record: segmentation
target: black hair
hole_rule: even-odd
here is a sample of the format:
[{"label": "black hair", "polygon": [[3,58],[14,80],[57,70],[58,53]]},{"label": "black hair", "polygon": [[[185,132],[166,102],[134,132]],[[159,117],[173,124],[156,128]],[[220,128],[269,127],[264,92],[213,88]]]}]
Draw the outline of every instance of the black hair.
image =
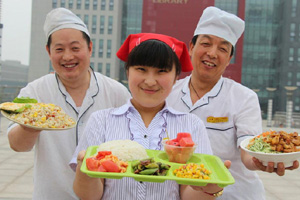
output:
[{"label": "black hair", "polygon": [[[198,37],[198,35],[195,35],[192,39],[191,41],[193,45],[195,45]],[[234,52],[234,47],[232,44],[232,48],[231,51],[230,56],[232,56]]]},{"label": "black hair", "polygon": [[[86,41],[88,46],[89,46],[91,40],[90,39],[90,38],[85,32],[81,31],[83,35],[83,37]],[[50,50],[50,47],[52,41],[52,37],[51,39],[52,34],[48,37],[47,46]]]},{"label": "black hair", "polygon": [[165,43],[161,41],[153,39],[154,40],[147,40],[143,42],[137,46],[132,49],[128,56],[128,59],[125,65],[125,69],[127,70],[132,66],[144,66],[157,68],[161,69],[172,70],[174,64],[176,71],[176,75],[179,75],[181,71],[181,65],[179,59],[174,51]]}]

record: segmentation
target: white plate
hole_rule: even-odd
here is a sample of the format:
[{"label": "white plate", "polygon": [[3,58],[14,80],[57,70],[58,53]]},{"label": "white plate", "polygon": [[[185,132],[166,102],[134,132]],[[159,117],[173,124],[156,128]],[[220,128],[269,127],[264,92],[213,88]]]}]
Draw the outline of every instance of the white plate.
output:
[{"label": "white plate", "polygon": [[263,165],[267,166],[268,162],[274,162],[275,166],[277,166],[277,163],[282,162],[283,162],[285,167],[288,167],[293,166],[293,162],[300,159],[300,152],[285,153],[281,153],[277,154],[272,153],[256,152],[248,150],[247,147],[249,143],[249,142],[253,137],[249,138],[248,138],[242,141],[240,147],[254,157],[261,161]]},{"label": "white plate", "polygon": [[32,128],[38,130],[46,130],[50,131],[65,130],[70,129],[76,127],[76,123],[74,123],[74,125],[64,128],[55,128],[39,127],[26,124],[23,124],[19,122],[14,119],[11,118],[9,113],[8,113],[3,110],[1,110],[1,114],[8,119],[14,122],[27,127],[30,128]]}]

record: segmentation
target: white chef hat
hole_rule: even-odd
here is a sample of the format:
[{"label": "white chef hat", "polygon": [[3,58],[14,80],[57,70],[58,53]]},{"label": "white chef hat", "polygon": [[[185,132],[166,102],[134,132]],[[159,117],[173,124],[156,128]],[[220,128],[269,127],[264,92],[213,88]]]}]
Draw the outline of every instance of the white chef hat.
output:
[{"label": "white chef hat", "polygon": [[44,31],[47,38],[48,39],[51,34],[56,31],[59,30],[63,29],[68,28],[76,29],[84,32],[90,37],[89,31],[84,23],[79,17],[69,10],[64,8],[56,8],[51,11],[47,14],[46,19],[44,25]]},{"label": "white chef hat", "polygon": [[244,30],[245,26],[245,25],[244,21],[235,15],[224,11],[212,6],[211,7],[207,7],[203,12],[202,16],[200,18],[196,28],[194,32],[194,36],[201,34],[207,34],[216,36],[224,39],[231,43],[234,47],[239,38],[242,34]]}]

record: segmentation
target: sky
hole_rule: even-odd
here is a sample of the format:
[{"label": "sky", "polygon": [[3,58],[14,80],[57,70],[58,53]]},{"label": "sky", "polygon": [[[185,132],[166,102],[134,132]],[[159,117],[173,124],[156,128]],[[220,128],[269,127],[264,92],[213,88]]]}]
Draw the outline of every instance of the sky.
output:
[{"label": "sky", "polygon": [[31,0],[2,0],[1,21],[3,25],[2,34],[2,45],[1,60],[16,60],[20,62],[25,65],[29,65],[30,38],[31,26]]}]

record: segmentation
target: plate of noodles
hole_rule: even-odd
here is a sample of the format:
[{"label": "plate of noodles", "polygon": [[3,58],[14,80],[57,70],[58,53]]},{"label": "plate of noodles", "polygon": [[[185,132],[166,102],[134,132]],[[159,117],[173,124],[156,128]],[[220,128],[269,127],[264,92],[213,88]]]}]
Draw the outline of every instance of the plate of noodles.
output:
[{"label": "plate of noodles", "polygon": [[261,161],[263,165],[267,166],[268,162],[274,162],[275,166],[280,162],[284,163],[284,167],[288,167],[292,166],[294,161],[300,159],[300,137],[297,132],[289,133],[282,131],[268,131],[259,135],[245,139],[241,143],[240,147],[254,157]]}]

